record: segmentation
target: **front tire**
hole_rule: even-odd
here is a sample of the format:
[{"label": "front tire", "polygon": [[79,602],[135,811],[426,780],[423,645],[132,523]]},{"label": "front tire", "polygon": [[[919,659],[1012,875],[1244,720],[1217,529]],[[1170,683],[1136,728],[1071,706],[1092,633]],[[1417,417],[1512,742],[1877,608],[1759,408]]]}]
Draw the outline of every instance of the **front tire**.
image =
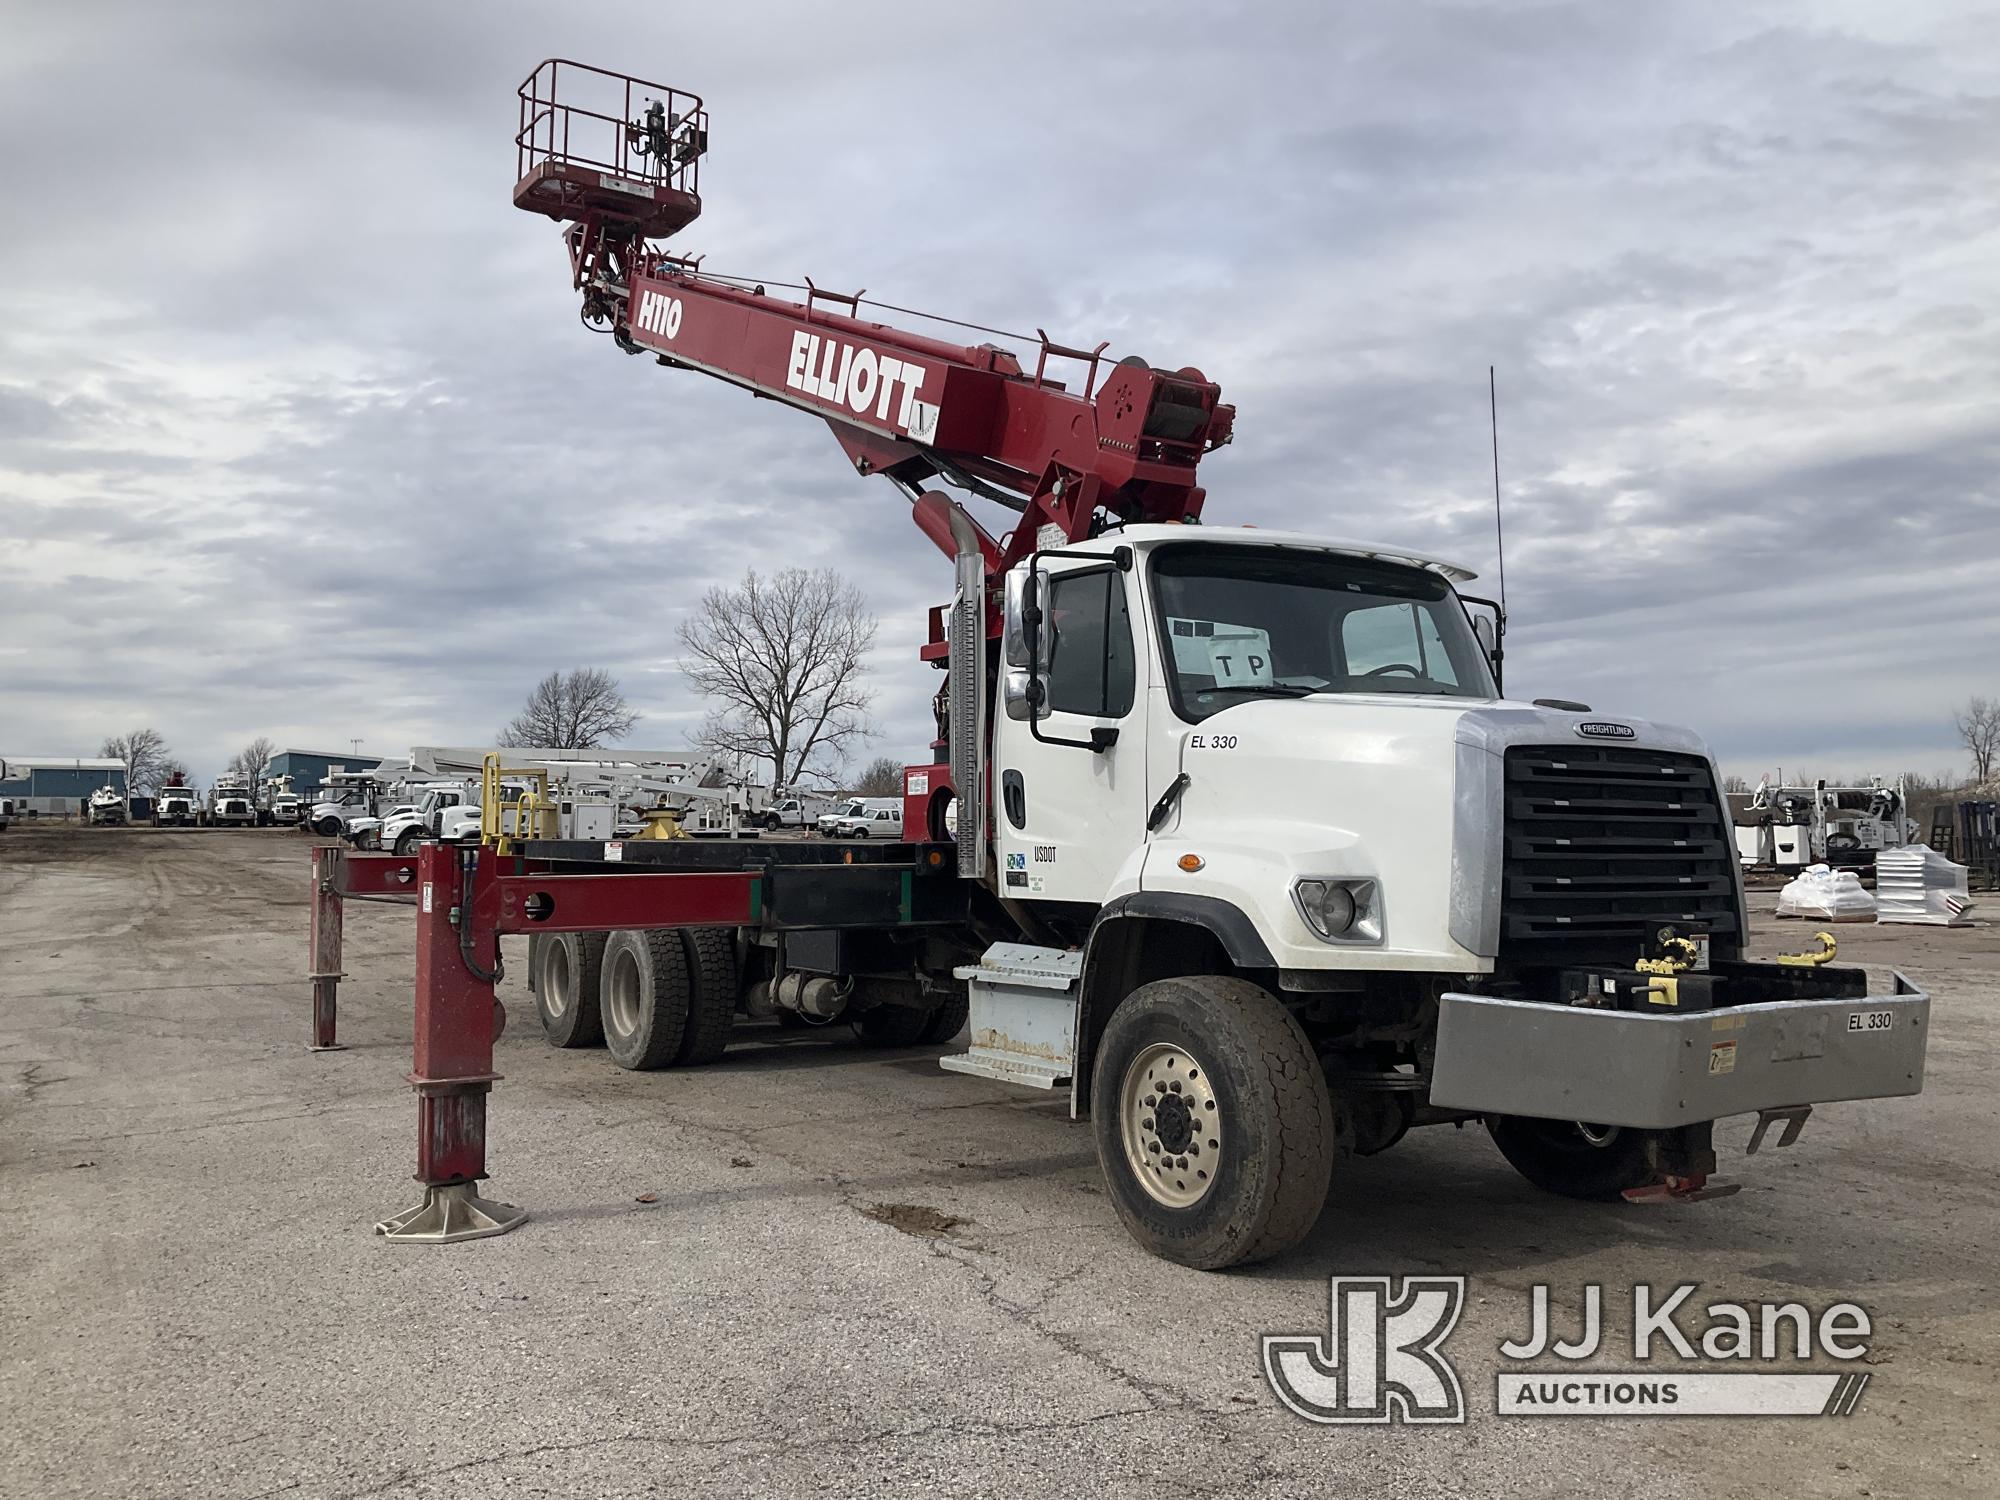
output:
[{"label": "front tire", "polygon": [[599,1003],[602,969],[608,938],[602,933],[533,934],[530,944],[530,971],[538,1013],[547,1042],[556,1048],[567,1049],[597,1046],[605,1042]]},{"label": "front tire", "polygon": [[674,1061],[686,1032],[690,1001],[690,975],[680,933],[672,929],[643,931],[623,930],[612,933],[606,943],[600,969],[599,1010],[605,1044],[613,1060],[622,1068],[638,1071],[660,1069]]},{"label": "front tire", "polygon": [[933,1013],[905,1006],[879,1005],[855,1017],[852,1023],[857,1038],[867,1046],[884,1048],[898,1048],[916,1045],[922,1039]]},{"label": "front tire", "polygon": [[1333,1113],[1323,1072],[1298,1021],[1266,990],[1230,975],[1158,980],[1136,989],[1113,1013],[1099,1045],[1093,1077],[1093,1132],[1114,1207],[1129,1233],[1151,1254],[1205,1271],[1268,1258],[1295,1246],[1309,1232],[1324,1205],[1335,1148]]},{"label": "front tire", "polygon": [[953,1041],[965,1027],[970,1017],[970,996],[962,988],[928,1016],[920,1038],[924,1043],[941,1045]]},{"label": "front tire", "polygon": [[[424,836],[423,831],[415,828],[403,830],[396,839],[393,852],[399,857],[407,857],[415,853]],[[594,995],[594,984],[590,992]]]},{"label": "front tire", "polygon": [[1535,1187],[1560,1196],[1589,1201],[1617,1200],[1625,1190],[1650,1184],[1658,1176],[1648,1158],[1647,1131],[1577,1122],[1499,1115],[1486,1120],[1488,1133],[1506,1160]]}]

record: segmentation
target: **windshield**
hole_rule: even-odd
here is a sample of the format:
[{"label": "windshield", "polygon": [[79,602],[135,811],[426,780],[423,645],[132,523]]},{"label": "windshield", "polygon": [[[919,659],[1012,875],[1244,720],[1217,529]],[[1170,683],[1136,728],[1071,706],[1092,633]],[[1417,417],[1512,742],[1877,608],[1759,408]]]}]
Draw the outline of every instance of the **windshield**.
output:
[{"label": "windshield", "polygon": [[1166,547],[1154,555],[1153,576],[1173,700],[1182,717],[1195,722],[1249,698],[1348,693],[1395,693],[1487,698],[1496,696],[1483,652],[1460,602],[1443,578],[1417,567],[1288,548],[1201,543]]}]

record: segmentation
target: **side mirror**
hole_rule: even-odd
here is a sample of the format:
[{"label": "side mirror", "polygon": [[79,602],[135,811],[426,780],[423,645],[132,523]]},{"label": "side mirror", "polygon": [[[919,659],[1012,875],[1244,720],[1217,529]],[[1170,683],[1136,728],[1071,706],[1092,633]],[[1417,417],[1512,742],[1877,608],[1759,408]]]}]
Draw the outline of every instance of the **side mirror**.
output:
[{"label": "side mirror", "polygon": [[[1027,668],[1030,663],[1030,645],[1025,618],[1029,602],[1029,581],[1031,564],[1017,567],[1009,572],[1005,577],[1003,608],[1003,662],[1009,668]],[[1050,642],[1045,618],[1039,631],[1037,657],[1044,664],[1048,661]],[[1036,594],[1040,593],[1041,578],[1036,578]]]},{"label": "side mirror", "polygon": [[1004,670],[1002,680],[1002,703],[1007,717],[1018,722],[1047,717],[1049,710],[1043,707],[1037,712],[1042,696],[1039,683],[1033,682],[1026,666],[1010,667]]},{"label": "side mirror", "polygon": [[1478,615],[1472,620],[1474,633],[1490,664],[1493,660],[1497,647],[1493,620],[1490,616]]}]

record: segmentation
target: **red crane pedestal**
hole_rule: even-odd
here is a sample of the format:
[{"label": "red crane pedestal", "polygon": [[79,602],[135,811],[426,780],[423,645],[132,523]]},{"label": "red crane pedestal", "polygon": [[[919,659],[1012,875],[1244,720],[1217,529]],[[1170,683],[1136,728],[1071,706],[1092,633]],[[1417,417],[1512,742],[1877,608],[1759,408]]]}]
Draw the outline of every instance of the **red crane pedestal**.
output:
[{"label": "red crane pedestal", "polygon": [[377,1232],[398,1243],[447,1243],[505,1233],[527,1219],[527,1210],[478,1197],[477,1184],[485,1175],[486,1099],[499,1075],[493,1071],[493,1048],[501,1014],[494,992],[499,946],[492,912],[473,913],[474,901],[497,904],[497,889],[491,881],[466,881],[465,873],[491,854],[426,843],[420,850],[417,870],[418,918],[414,1067],[409,1079],[419,1096],[418,1179],[426,1189],[421,1204],[376,1226]]}]

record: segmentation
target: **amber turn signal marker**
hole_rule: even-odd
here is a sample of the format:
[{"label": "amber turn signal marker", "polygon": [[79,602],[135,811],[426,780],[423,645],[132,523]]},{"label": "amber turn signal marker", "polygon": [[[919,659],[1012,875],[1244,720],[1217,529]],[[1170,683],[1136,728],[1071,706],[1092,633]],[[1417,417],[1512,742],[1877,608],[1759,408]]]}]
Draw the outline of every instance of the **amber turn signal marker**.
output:
[{"label": "amber turn signal marker", "polygon": [[1192,873],[1200,871],[1206,863],[1198,854],[1188,853],[1180,856],[1177,862],[1179,868],[1185,872]]}]

